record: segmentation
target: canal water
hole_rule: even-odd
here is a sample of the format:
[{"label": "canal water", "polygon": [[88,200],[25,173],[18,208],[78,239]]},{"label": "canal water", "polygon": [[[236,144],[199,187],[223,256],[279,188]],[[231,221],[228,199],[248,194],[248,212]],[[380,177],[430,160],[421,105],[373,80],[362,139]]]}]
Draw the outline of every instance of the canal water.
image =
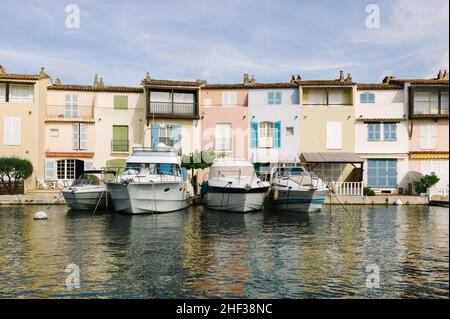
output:
[{"label": "canal water", "polygon": [[[32,217],[36,211],[45,209],[45,206],[0,207],[0,297],[25,298],[53,297],[58,298],[207,298],[211,297],[290,298],[449,298],[449,212],[447,208],[414,206],[347,207],[348,212],[337,206],[327,207],[323,212],[306,215],[270,212],[239,214],[208,211],[198,206],[170,214],[133,216],[103,213],[92,216],[88,213],[68,211],[65,206],[55,206],[49,209],[49,220],[36,222]],[[68,288],[66,281],[73,284],[77,266],[80,274],[79,288]]]}]

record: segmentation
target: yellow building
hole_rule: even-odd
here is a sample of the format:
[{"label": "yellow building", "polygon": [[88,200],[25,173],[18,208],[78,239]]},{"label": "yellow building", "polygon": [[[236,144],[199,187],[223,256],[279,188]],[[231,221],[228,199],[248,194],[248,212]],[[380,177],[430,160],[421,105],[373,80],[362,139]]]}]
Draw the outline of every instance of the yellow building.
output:
[{"label": "yellow building", "polygon": [[342,70],[339,79],[333,80],[299,80],[301,113],[300,117],[301,161],[327,182],[345,182],[362,180],[362,161],[355,153],[355,109],[356,83],[353,82],[350,74],[345,78]]},{"label": "yellow building", "polygon": [[45,72],[43,67],[38,74],[22,74],[8,73],[5,67],[0,66],[0,156],[15,156],[30,160],[33,166],[33,175],[25,181],[25,191],[36,188],[36,179],[43,176],[44,166],[44,145],[45,137],[43,124],[45,115],[45,108],[47,96],[47,88],[51,83],[51,79]]}]

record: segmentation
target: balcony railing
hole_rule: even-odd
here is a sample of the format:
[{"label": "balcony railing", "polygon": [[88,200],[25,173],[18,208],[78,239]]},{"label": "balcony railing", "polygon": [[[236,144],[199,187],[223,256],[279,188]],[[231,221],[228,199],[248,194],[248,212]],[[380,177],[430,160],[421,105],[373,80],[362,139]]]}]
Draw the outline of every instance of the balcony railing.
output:
[{"label": "balcony railing", "polygon": [[186,116],[197,116],[196,103],[164,102],[151,102],[148,111],[148,115],[155,114],[173,115]]},{"label": "balcony railing", "polygon": [[129,150],[129,141],[127,140],[112,140],[111,143],[111,148],[112,152],[128,152]]}]

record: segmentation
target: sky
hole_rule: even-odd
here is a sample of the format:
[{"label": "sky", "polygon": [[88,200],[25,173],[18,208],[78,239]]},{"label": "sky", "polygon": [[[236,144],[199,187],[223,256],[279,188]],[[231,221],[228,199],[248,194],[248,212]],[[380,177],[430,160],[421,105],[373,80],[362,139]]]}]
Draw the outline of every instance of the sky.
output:
[{"label": "sky", "polygon": [[[338,1],[316,0],[225,0],[104,1],[48,0],[0,0],[0,62],[10,73],[37,73],[42,65],[54,81],[58,77],[63,83],[78,84],[92,84],[95,72],[99,74],[107,85],[124,85],[137,86],[148,71],[152,78],[186,80],[204,79],[211,83],[242,83],[242,73],[254,74],[258,82],[285,82],[290,80],[292,74],[299,74],[304,79],[336,79],[340,70],[351,74],[356,82],[380,82],[387,74],[402,78],[435,77],[439,69],[449,67],[449,0],[443,0],[368,0],[342,0]],[[80,11],[78,28],[68,28],[65,23],[71,12],[66,13],[66,6],[76,4]],[[379,28],[367,27],[367,20],[373,21],[374,11],[366,12],[367,5],[375,4],[379,10]]]}]

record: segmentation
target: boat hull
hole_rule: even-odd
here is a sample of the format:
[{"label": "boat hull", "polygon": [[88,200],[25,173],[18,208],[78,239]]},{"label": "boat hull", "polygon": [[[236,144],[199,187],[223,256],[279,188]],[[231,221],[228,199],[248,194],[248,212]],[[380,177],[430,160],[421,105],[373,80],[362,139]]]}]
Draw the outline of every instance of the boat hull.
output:
[{"label": "boat hull", "polygon": [[244,213],[254,211],[258,211],[263,209],[266,196],[267,195],[268,187],[262,187],[260,188],[247,190],[242,188],[218,188],[210,187],[205,198],[205,203],[208,208],[216,210],[238,212]]},{"label": "boat hull", "polygon": [[159,213],[163,213],[181,210],[188,207],[192,204],[192,199],[186,189],[184,182],[165,182],[163,183],[132,183],[128,184],[110,183],[108,185],[116,211],[134,214]]},{"label": "boat hull", "polygon": [[329,193],[329,190],[325,189],[315,190],[307,189],[309,190],[289,190],[289,191],[284,188],[273,185],[271,193],[271,205],[278,210],[290,211],[294,212],[303,213],[307,213],[321,211],[324,204],[325,200]]},{"label": "boat hull", "polygon": [[104,189],[92,190],[88,191],[84,190],[81,191],[77,190],[63,190],[62,193],[66,202],[70,209],[77,210],[93,210],[97,207],[98,210],[102,210],[106,209],[112,205],[110,200],[110,196],[107,194],[107,190],[105,187]]}]

